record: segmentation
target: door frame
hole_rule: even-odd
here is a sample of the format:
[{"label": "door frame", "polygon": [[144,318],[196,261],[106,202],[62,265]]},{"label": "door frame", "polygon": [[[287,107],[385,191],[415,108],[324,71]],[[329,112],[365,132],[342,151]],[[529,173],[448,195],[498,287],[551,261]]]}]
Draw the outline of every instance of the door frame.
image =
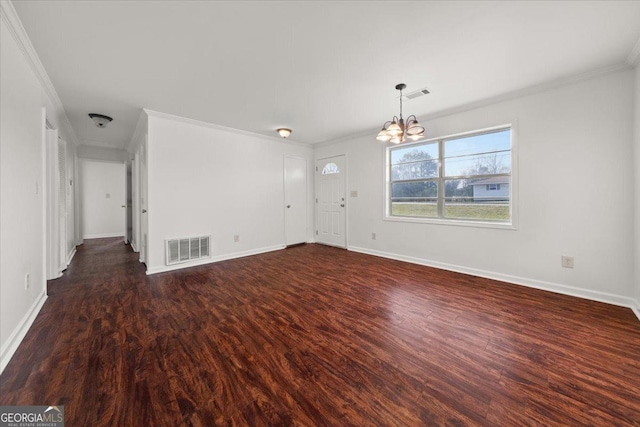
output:
[{"label": "door frame", "polygon": [[349,177],[348,173],[349,169],[348,153],[341,153],[315,158],[314,163],[315,172],[314,177],[314,231],[313,235],[315,243],[325,244],[317,241],[317,234],[314,232],[318,230],[318,202],[317,202],[319,191],[318,192],[319,182],[317,178],[320,172],[318,169],[318,162],[332,158],[341,156],[344,157],[345,172],[344,177],[345,207],[344,211],[345,215],[344,222],[344,237],[345,245],[341,246],[326,244],[329,246],[337,247],[345,249],[349,249],[349,208],[350,208],[348,200]]},{"label": "door frame", "polygon": [[46,116],[46,111],[43,107],[44,149],[44,176],[42,188],[44,204],[45,224],[45,280],[50,280],[58,278],[62,276],[62,271],[60,268],[60,234],[59,227],[60,223],[59,198],[60,191],[58,157],[58,145],[59,137],[58,130],[49,121]]}]

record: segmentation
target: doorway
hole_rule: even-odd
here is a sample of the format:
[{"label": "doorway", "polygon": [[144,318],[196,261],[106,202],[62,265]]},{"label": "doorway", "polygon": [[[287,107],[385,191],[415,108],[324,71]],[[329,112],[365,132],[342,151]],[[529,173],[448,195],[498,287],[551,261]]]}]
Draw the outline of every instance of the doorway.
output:
[{"label": "doorway", "polygon": [[304,158],[290,157],[284,157],[284,197],[285,207],[284,211],[285,223],[285,244],[288,246],[306,242],[307,240],[307,162]]},{"label": "doorway", "polygon": [[107,162],[88,160],[82,160],[81,165],[82,189],[81,193],[82,203],[82,228],[85,239],[111,237],[124,237],[126,233],[125,219],[126,209],[126,169],[124,163]]},{"label": "doorway", "polygon": [[316,160],[316,241],[319,243],[346,248],[346,163],[344,155]]}]

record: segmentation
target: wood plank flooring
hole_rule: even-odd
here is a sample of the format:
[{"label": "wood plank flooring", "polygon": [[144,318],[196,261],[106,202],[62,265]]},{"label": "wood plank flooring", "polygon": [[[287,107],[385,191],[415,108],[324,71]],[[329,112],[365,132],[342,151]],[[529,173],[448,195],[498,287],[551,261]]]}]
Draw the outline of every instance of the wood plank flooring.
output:
[{"label": "wood plank flooring", "polygon": [[50,297],[0,379],[0,404],[65,405],[66,426],[289,426],[498,426],[559,425],[640,426],[640,322],[629,309],[317,245],[309,245],[147,277],[135,254],[118,239],[95,239],[82,244],[64,277],[49,283]]}]

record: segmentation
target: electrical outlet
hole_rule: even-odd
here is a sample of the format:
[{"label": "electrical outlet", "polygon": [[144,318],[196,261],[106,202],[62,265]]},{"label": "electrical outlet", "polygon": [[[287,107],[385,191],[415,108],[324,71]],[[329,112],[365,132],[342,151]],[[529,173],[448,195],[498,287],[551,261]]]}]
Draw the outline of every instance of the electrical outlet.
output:
[{"label": "electrical outlet", "polygon": [[569,268],[573,269],[574,267],[574,258],[569,256],[562,256],[561,259],[562,267],[565,268]]},{"label": "electrical outlet", "polygon": [[351,190],[350,195],[353,199],[354,198],[358,197],[358,191],[356,190]]},{"label": "electrical outlet", "polygon": [[234,236],[234,242],[239,242],[240,238],[241,237],[237,234],[235,235]]},{"label": "electrical outlet", "polygon": [[372,240],[376,240],[377,236],[378,235],[374,232],[372,232],[371,236]]},{"label": "electrical outlet", "polygon": [[25,290],[28,290],[30,286],[30,277],[29,273],[26,273],[24,277],[24,284]]}]

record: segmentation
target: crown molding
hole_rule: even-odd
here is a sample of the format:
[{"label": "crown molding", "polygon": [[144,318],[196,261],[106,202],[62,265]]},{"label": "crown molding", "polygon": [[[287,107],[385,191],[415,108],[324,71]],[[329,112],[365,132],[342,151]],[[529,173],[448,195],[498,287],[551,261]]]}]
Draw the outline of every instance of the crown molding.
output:
[{"label": "crown molding", "polygon": [[630,52],[626,60],[626,64],[632,67],[635,67],[640,65],[640,38],[639,38]]},{"label": "crown molding", "polygon": [[[420,122],[426,122],[437,119],[491,105],[527,96],[545,92],[592,79],[602,76],[632,69],[628,62],[620,63],[561,78],[552,80],[495,96],[454,107],[449,108],[425,115],[419,117]],[[311,145],[314,147],[323,147],[332,145],[369,135],[374,139],[380,128],[376,128],[342,137],[332,140],[322,141]],[[640,54],[640,39],[634,50],[637,54],[635,60],[640,61],[638,54]]]},{"label": "crown molding", "polygon": [[29,66],[39,81],[41,86],[55,109],[60,121],[59,125],[63,126],[67,132],[72,143],[77,147],[80,145],[79,139],[69,121],[61,101],[27,34],[11,1],[7,0],[0,0],[0,14],[1,18],[6,24],[16,43],[23,54]]},{"label": "crown molding", "polygon": [[209,128],[221,131],[238,134],[251,137],[259,138],[296,146],[310,148],[314,145],[278,137],[265,135],[239,129],[219,125],[212,123],[165,113],[147,109],[142,110],[150,117],[156,117],[192,125]]}]

